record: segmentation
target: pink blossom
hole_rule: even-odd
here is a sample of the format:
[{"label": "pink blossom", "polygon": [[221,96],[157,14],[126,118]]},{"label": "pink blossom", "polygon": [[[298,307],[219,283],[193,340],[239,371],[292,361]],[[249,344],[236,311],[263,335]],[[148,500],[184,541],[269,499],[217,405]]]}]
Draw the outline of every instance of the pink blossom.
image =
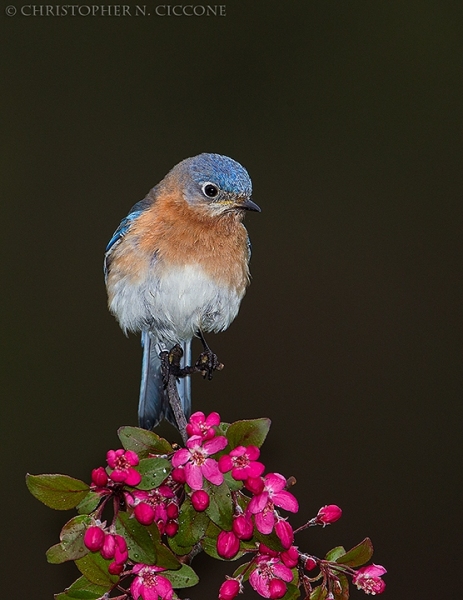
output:
[{"label": "pink blossom", "polygon": [[114,562],[118,564],[123,564],[127,561],[128,557],[128,553],[127,544],[124,537],[117,534],[107,534],[105,538],[104,543],[101,549],[101,555],[106,559],[114,559]]},{"label": "pink blossom", "polygon": [[315,517],[315,521],[320,524],[327,525],[336,522],[342,516],[342,512],[341,508],[336,505],[326,505],[319,510],[317,516]]},{"label": "pink blossom", "polygon": [[84,535],[84,544],[90,551],[95,552],[99,551],[102,547],[104,543],[106,535],[104,530],[98,526],[90,526],[86,531]]},{"label": "pink blossom", "polygon": [[383,592],[386,586],[385,582],[381,578],[387,571],[383,566],[374,564],[358,569],[353,578],[353,582],[357,587],[359,589],[363,590],[365,593],[373,595],[379,594]]},{"label": "pink blossom", "polygon": [[186,482],[193,490],[198,490],[203,488],[203,477],[215,485],[220,485],[223,481],[223,475],[220,471],[216,460],[209,457],[224,449],[228,442],[224,436],[217,436],[203,443],[203,437],[195,435],[188,439],[187,443],[187,447],[176,451],[172,458],[172,464],[174,468],[184,465]]},{"label": "pink blossom", "polygon": [[216,412],[212,412],[206,418],[203,412],[198,411],[191,416],[189,422],[186,427],[186,431],[189,437],[196,436],[194,435],[200,436],[206,441],[212,439],[216,434],[215,429],[220,423],[220,415]]},{"label": "pink blossom", "polygon": [[139,484],[141,480],[141,475],[133,467],[139,464],[139,460],[138,456],[134,451],[119,449],[115,451],[113,450],[108,451],[107,456],[107,461],[110,468],[113,469],[109,476],[115,483],[124,483],[130,486],[135,486]]},{"label": "pink blossom", "polygon": [[239,540],[233,531],[221,531],[218,536],[217,541],[217,552],[222,558],[229,559],[233,558],[238,552],[240,544]]},{"label": "pink blossom", "polygon": [[[293,578],[293,574],[291,570],[281,562],[279,558],[266,555],[258,555],[256,559],[256,565],[249,577],[249,581],[251,585],[259,594],[265,598],[281,598],[286,592],[286,583],[291,582]],[[274,584],[271,583],[276,580],[282,583]]]},{"label": "pink blossom", "polygon": [[219,460],[219,468],[224,473],[231,470],[232,477],[236,480],[243,481],[251,477],[255,478],[261,476],[265,468],[263,464],[257,461],[260,455],[260,450],[255,446],[247,446],[249,447],[239,446],[235,448],[227,455],[222,456]]},{"label": "pink blossom", "polygon": [[158,573],[166,570],[160,567],[141,564],[136,564],[133,568],[133,572],[136,576],[131,585],[130,590],[132,597],[137,600],[141,597],[144,600],[171,600],[173,595],[173,589],[170,581]]},{"label": "pink blossom", "polygon": [[155,521],[159,523],[160,520],[164,523],[168,520],[167,513],[167,503],[175,496],[171,488],[165,484],[147,491],[141,490],[136,490],[130,494],[126,494],[126,499],[129,506],[134,506],[134,515],[139,522],[145,525],[149,525]]},{"label": "pink blossom", "polygon": [[236,579],[227,579],[221,586],[219,592],[219,600],[232,600],[241,592],[242,588],[240,581]]},{"label": "pink blossom", "polygon": [[196,511],[201,512],[207,509],[210,503],[210,499],[208,493],[203,490],[195,490],[191,496],[191,500],[192,504]]},{"label": "pink blossom", "polygon": [[262,492],[252,498],[248,506],[247,510],[255,516],[255,521],[258,531],[264,534],[268,534],[272,532],[275,524],[275,514],[274,507],[277,506],[286,510],[294,513],[298,511],[298,503],[295,497],[289,492],[283,489],[286,485],[286,480],[282,475],[275,473],[270,473],[264,479],[264,487]]}]

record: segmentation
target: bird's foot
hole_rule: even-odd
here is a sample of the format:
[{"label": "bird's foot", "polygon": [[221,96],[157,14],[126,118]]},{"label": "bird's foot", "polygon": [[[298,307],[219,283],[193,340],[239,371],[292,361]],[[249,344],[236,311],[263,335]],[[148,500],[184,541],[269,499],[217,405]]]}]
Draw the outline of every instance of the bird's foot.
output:
[{"label": "bird's foot", "polygon": [[176,344],[170,351],[164,351],[160,353],[162,374],[164,387],[166,387],[171,375],[177,378],[182,378],[197,372],[201,373],[204,378],[211,380],[215,370],[221,370],[225,367],[219,360],[216,354],[207,348],[201,353],[195,364],[190,366],[180,367],[180,362],[183,355],[183,351],[180,345]]},{"label": "bird's foot", "polygon": [[213,376],[213,372],[216,370],[221,370],[224,368],[224,364],[220,362],[216,354],[211,351],[210,348],[206,348],[200,355],[195,365],[196,370],[202,374],[203,378],[208,378],[206,379],[211,380]]}]

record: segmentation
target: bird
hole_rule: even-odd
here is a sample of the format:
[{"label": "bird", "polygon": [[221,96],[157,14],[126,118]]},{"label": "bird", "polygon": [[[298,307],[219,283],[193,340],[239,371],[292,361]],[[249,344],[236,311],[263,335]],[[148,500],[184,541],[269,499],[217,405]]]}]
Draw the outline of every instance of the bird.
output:
[{"label": "bird", "polygon": [[[241,164],[229,157],[214,153],[203,153],[181,161],[140,201],[134,205],[115,231],[106,248],[104,259],[104,269],[109,308],[125,334],[141,332],[143,352],[138,414],[139,426],[150,431],[164,418],[178,427],[167,397],[162,371],[160,354],[178,344],[183,351],[182,366],[191,364],[191,339],[198,336],[209,351],[203,333],[224,331],[236,317],[250,279],[249,265],[251,245],[243,220],[246,211],[262,212],[252,198],[252,184],[249,174]],[[183,414],[188,419],[191,414],[191,388],[190,375],[176,380]]]}]

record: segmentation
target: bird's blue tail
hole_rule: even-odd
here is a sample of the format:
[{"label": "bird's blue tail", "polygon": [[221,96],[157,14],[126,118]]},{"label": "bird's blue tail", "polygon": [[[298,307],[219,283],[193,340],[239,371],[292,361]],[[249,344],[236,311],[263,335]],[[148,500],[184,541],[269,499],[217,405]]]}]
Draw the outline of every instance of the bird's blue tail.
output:
[{"label": "bird's blue tail", "polygon": [[[159,357],[159,349],[148,331],[144,331],[141,338],[143,349],[142,371],[140,393],[138,412],[139,426],[148,430],[153,429],[164,417],[175,426],[177,425],[163,385],[161,369],[161,361]],[[177,382],[177,387],[183,410],[187,420],[191,414],[191,382],[188,375]],[[182,367],[191,363],[191,341],[183,342],[183,355],[181,363]]]}]

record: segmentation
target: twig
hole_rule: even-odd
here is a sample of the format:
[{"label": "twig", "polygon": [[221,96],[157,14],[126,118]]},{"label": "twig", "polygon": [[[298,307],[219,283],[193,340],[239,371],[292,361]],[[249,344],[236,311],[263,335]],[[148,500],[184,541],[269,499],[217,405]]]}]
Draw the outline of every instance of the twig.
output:
[{"label": "twig", "polygon": [[181,355],[177,355],[175,348],[170,352],[165,351],[160,353],[161,362],[165,384],[165,392],[172,410],[180,433],[183,441],[186,444],[188,437],[186,430],[187,422],[181,403],[177,388],[176,377],[172,372],[171,365],[178,366],[180,361]]}]

